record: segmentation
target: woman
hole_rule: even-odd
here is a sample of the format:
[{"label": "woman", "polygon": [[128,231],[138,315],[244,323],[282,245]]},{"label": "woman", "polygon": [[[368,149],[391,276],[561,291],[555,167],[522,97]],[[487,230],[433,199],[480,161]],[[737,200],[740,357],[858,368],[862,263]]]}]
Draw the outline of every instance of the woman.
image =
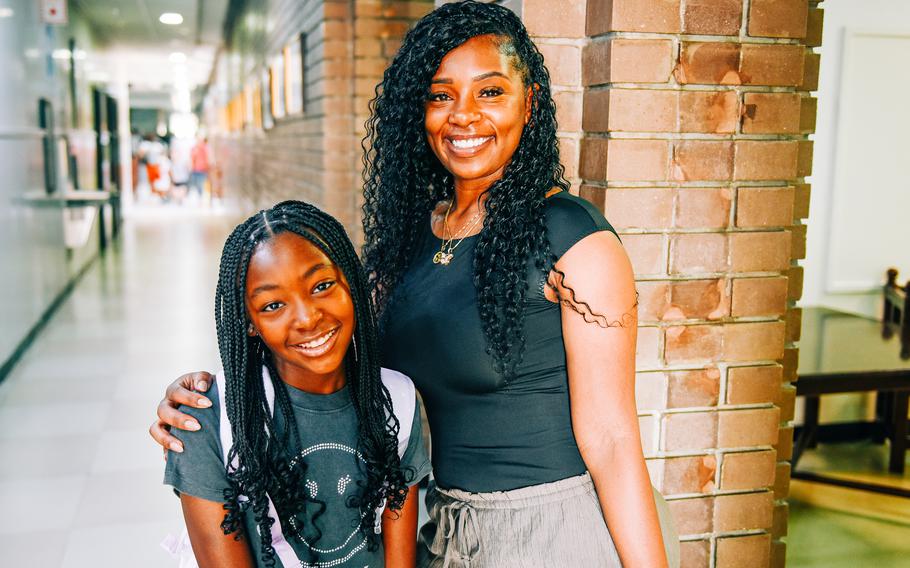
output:
[{"label": "woman", "polygon": [[[631,265],[610,225],[586,202],[570,195],[558,156],[555,111],[544,61],[517,16],[502,7],[468,1],[445,5],[422,19],[408,35],[377,91],[367,129],[370,146],[366,159],[364,256],[382,322],[384,365],[409,374],[422,394],[431,428],[435,484],[427,498],[431,520],[421,531],[418,555],[419,566],[667,566],[667,560],[641,447],[634,397],[634,365],[637,302]],[[171,386],[151,433],[164,446],[175,442],[162,426],[181,426],[187,418],[172,409],[177,402],[194,405],[199,396],[182,387],[202,382],[207,387],[207,376],[191,373]]]}]

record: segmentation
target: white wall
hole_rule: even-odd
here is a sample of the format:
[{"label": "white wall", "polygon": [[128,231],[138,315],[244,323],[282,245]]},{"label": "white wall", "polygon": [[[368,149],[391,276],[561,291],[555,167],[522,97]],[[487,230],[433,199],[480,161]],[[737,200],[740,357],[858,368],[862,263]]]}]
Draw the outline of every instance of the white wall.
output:
[{"label": "white wall", "polygon": [[[859,235],[876,228],[868,216],[856,215],[856,222],[847,227],[832,223],[832,216],[837,212],[835,189],[841,187],[840,191],[861,192],[869,189],[862,187],[844,187],[842,168],[839,174],[836,159],[838,148],[838,117],[841,113],[863,110],[854,103],[842,108],[841,88],[845,38],[847,31],[910,33],[910,3],[905,0],[827,0],[820,5],[825,11],[818,97],[817,129],[815,143],[813,175],[809,178],[812,188],[807,241],[807,257],[804,263],[805,275],[802,305],[829,305],[849,311],[878,315],[879,292],[832,292],[828,274],[832,240],[836,240],[836,232],[849,232]],[[908,257],[906,232],[900,241],[877,242],[875,247],[866,247],[870,253],[899,264],[899,259]],[[874,73],[884,81],[907,73],[910,63],[897,66],[878,60],[869,60],[862,65],[882,67]],[[895,222],[902,217],[906,219],[909,211],[895,211],[882,201],[880,193],[867,209],[880,208],[883,212],[892,214]],[[902,183],[892,186],[891,191],[910,193],[910,175]],[[910,138],[904,137],[898,142],[904,146],[899,152],[910,160]],[[907,108],[893,108],[894,113],[907,114]],[[869,274],[856,274],[859,280],[869,280]],[[900,280],[910,279],[910,273],[903,273]]]},{"label": "white wall", "polygon": [[[39,127],[37,111],[40,96],[52,101],[56,116],[56,135],[71,134],[67,71],[52,56],[54,50],[66,47],[74,26],[50,27],[42,23],[39,10],[41,4],[33,0],[3,0],[4,16],[0,18],[0,189],[0,258],[2,262],[2,277],[0,281],[0,366],[7,361],[56,296],[98,248],[97,234],[92,234],[85,246],[68,250],[65,245],[63,211],[58,208],[36,207],[24,204],[24,194],[44,190],[42,143],[44,130]],[[83,95],[78,104],[90,106],[90,100]]]}]

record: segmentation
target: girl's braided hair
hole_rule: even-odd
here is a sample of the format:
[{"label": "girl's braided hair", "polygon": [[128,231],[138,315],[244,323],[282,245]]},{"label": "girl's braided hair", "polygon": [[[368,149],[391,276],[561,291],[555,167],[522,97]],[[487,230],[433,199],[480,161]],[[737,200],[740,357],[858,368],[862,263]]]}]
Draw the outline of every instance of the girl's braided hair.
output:
[{"label": "girl's braided hair", "polygon": [[[399,423],[392,410],[391,396],[381,380],[376,326],[366,277],[353,246],[340,223],[315,207],[298,201],[285,201],[254,215],[234,229],[224,244],[215,299],[215,319],[220,354],[226,381],[226,405],[234,442],[228,453],[227,472],[230,486],[225,490],[226,514],[221,528],[229,535],[242,527],[243,511],[250,507],[258,526],[261,550],[271,566],[275,563],[270,530],[276,519],[269,518],[268,496],[273,502],[286,535],[296,525],[311,544],[321,535],[316,523],[326,506],[308,495],[305,486],[307,463],[302,459],[291,460],[302,449],[286,385],[281,381],[271,354],[259,337],[247,334],[249,323],[245,301],[247,269],[257,246],[286,231],[301,236],[323,251],[347,278],[355,312],[354,349],[348,349],[344,359],[346,379],[358,420],[358,448],[367,464],[366,480],[348,504],[361,510],[360,530],[370,539],[371,549],[378,545],[373,529],[377,508],[385,498],[390,509],[401,509],[408,490],[397,450]],[[265,396],[262,369],[267,367],[275,392],[275,411],[281,413],[283,428],[278,428]],[[242,503],[241,494],[249,500]]]},{"label": "girl's braided hair", "polygon": [[364,144],[365,183],[364,260],[381,319],[390,297],[414,257],[420,225],[429,223],[430,213],[439,201],[454,197],[453,177],[440,163],[427,143],[424,125],[425,107],[431,80],[445,55],[475,36],[491,34],[532,92],[530,121],[524,129],[520,142],[502,177],[487,190],[486,215],[473,257],[473,277],[484,334],[496,368],[509,378],[520,361],[524,345],[524,308],[529,260],[544,274],[551,274],[556,258],[551,252],[545,224],[545,201],[547,192],[554,188],[569,189],[559,157],[555,104],[551,96],[549,75],[542,57],[517,15],[499,5],[467,1],[443,5],[420,20],[405,38],[401,48],[376,90]]}]

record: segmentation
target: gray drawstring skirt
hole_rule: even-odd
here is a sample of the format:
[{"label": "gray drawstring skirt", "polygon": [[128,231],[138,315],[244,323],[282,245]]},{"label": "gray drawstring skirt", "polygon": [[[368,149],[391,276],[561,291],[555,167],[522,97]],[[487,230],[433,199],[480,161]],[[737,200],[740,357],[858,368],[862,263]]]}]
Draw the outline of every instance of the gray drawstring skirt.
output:
[{"label": "gray drawstring skirt", "polygon": [[[417,553],[417,568],[537,568],[541,566],[575,568],[621,568],[620,559],[604,520],[594,486],[589,473],[580,476],[514,490],[485,493],[474,493],[453,489],[440,489],[431,483],[425,499],[430,519],[419,531]],[[679,565],[678,539],[664,499],[655,491],[662,532],[671,568]]]}]

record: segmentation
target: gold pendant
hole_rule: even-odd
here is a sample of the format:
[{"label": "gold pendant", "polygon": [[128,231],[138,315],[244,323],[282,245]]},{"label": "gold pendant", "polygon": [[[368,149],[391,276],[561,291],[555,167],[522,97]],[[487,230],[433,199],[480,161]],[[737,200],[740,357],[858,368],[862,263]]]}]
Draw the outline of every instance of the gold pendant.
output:
[{"label": "gold pendant", "polygon": [[446,253],[442,251],[437,251],[433,257],[433,263],[436,264],[448,265],[453,258],[453,254],[449,253]]}]

